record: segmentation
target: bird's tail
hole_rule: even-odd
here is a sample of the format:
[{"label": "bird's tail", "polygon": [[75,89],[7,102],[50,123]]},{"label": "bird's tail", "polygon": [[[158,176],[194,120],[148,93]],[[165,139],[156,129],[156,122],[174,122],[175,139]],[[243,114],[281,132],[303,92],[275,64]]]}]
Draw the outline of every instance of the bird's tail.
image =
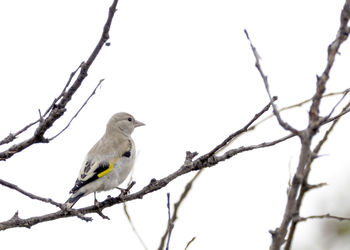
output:
[{"label": "bird's tail", "polygon": [[77,201],[82,197],[86,194],[85,193],[81,193],[77,192],[73,194],[72,194],[69,199],[65,202],[65,206],[68,208],[72,208]]}]

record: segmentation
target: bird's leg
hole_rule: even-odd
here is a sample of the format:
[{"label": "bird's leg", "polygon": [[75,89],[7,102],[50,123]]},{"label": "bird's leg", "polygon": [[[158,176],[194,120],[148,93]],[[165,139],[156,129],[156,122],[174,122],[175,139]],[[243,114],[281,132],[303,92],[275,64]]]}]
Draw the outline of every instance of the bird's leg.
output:
[{"label": "bird's leg", "polygon": [[96,198],[96,192],[94,192],[94,205],[97,206],[98,206],[99,203],[97,199]]},{"label": "bird's leg", "polygon": [[98,200],[96,198],[96,192],[94,192],[94,205],[98,207],[98,210],[95,212],[102,217],[104,219],[110,220],[110,218],[102,213],[102,209],[100,208]]}]

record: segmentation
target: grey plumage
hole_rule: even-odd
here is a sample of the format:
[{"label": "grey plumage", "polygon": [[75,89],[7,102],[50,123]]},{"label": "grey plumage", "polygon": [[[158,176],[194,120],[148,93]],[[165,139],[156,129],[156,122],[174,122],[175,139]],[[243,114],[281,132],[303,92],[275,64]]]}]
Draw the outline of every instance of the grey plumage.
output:
[{"label": "grey plumage", "polygon": [[130,172],[133,166],[135,158],[135,145],[131,137],[134,128],[145,125],[141,122],[135,120],[133,116],[127,113],[121,112],[112,116],[107,124],[106,131],[102,137],[90,150],[86,156],[77,179],[74,186],[70,192],[72,194],[66,202],[66,207],[70,208],[82,197],[94,192],[106,191],[118,187],[126,178]]}]

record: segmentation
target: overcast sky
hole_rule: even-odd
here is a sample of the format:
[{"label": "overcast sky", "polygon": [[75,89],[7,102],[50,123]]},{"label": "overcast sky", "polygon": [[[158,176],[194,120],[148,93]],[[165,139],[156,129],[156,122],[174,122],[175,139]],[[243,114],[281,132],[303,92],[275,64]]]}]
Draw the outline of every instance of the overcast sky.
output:
[{"label": "overcast sky", "polygon": [[[66,200],[76,178],[85,154],[104,132],[106,121],[115,113],[122,111],[128,112],[147,125],[135,130],[133,136],[138,153],[133,176],[136,183],[132,191],[138,191],[153,178],[162,178],[179,168],[183,162],[187,150],[206,153],[230,134],[241,128],[269,102],[262,81],[254,65],[255,61],[243,31],[246,28],[262,59],[262,67],[269,78],[271,93],[279,97],[277,105],[281,107],[299,102],[311,97],[315,88],[316,74],[321,74],[326,63],[327,47],[335,38],[344,1],[325,0],[295,1],[291,2],[272,0],[228,1],[170,0],[120,0],[110,33],[111,46],[103,48],[83,84],[67,107],[66,115],[47,134],[54,135],[67,123],[102,78],[106,80],[68,130],[49,144],[35,145],[0,164],[0,178],[11,182],[32,193],[61,202]],[[1,38],[0,43],[0,100],[1,110],[0,139],[40,117],[38,110],[44,111],[61,91],[72,71],[89,56],[99,39],[111,1],[71,0],[0,1]],[[299,145],[296,138],[275,147],[244,153],[203,172],[180,209],[171,240],[170,249],[184,249],[188,241],[197,237],[188,249],[268,249],[271,239],[268,231],[279,226],[284,210],[288,180],[298,161]],[[143,249],[127,221],[121,205],[103,210],[112,219],[108,221],[93,213],[93,222],[88,223],[76,218],[62,219],[37,225],[30,230],[22,228],[0,232],[1,245],[9,249],[64,249]],[[176,202],[185,185],[194,173],[176,179],[164,189],[146,196],[141,200],[128,203],[129,212],[139,232],[149,249],[156,249],[167,224],[166,193],[170,191],[172,203]],[[343,133],[350,118],[345,118],[324,149],[326,156],[320,160],[310,179],[313,183],[328,182],[325,193],[337,190],[350,174],[346,169],[350,163],[345,147],[339,146],[348,141],[348,134]],[[0,187],[0,221],[8,220],[16,211],[24,218],[56,211],[54,207],[32,200],[4,187]],[[326,92],[340,91],[349,87],[349,45],[347,41],[339,52]],[[270,141],[287,134],[273,119],[258,127],[257,131],[243,136],[232,144],[230,148]],[[290,124],[301,129],[306,125],[308,105],[282,115]],[[329,210],[326,205],[319,211],[314,204],[324,192],[314,191],[302,211],[308,215]],[[321,110],[323,115],[327,114],[340,97],[327,99]],[[297,249],[311,249],[308,240],[298,234]],[[91,205],[94,197],[90,195],[77,202],[76,207]],[[98,199],[103,200],[109,195],[118,195],[117,190],[98,194]],[[299,232],[309,232],[307,226],[301,226]],[[31,131],[21,139],[29,138]]]}]

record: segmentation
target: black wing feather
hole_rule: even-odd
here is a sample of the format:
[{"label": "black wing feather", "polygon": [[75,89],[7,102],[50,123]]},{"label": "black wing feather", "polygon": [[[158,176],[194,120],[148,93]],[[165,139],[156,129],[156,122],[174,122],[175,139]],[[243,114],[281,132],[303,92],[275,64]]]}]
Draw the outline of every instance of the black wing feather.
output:
[{"label": "black wing feather", "polygon": [[[101,162],[98,167],[94,170],[94,175],[92,176],[88,179],[84,181],[82,180],[77,179],[73,188],[71,189],[70,193],[74,193],[82,187],[88,184],[97,179],[98,179],[98,174],[108,169],[109,167],[109,163],[107,162]],[[87,172],[85,169],[90,169],[91,165],[93,165],[93,162],[88,161],[87,163],[86,161],[86,165],[85,167],[84,172]],[[82,174],[81,179],[85,178],[86,174]]]}]

